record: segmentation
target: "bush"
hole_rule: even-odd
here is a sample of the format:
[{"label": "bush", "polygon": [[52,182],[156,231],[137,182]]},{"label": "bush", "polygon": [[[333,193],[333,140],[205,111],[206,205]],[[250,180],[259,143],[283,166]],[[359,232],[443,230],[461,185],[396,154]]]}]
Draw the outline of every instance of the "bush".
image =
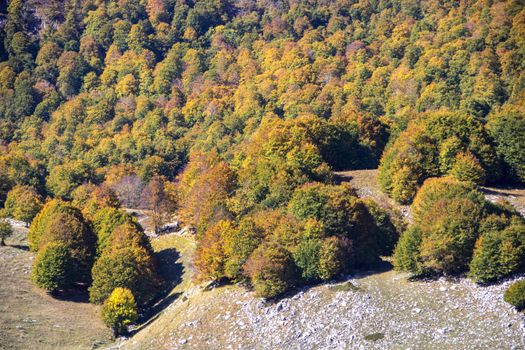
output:
[{"label": "bush", "polygon": [[96,246],[96,237],[92,232],[89,224],[84,219],[79,211],[75,209],[74,211],[67,213],[59,213],[49,220],[48,225],[40,241],[41,247],[50,242],[60,242],[66,246],[71,257],[75,270],[76,282],[88,283],[92,280],[90,276],[95,256]]},{"label": "bush", "polygon": [[0,245],[3,246],[5,245],[5,239],[9,237],[13,234],[13,230],[12,227],[8,221],[1,219],[0,220]]},{"label": "bush", "polygon": [[279,244],[274,242],[265,242],[258,247],[252,254],[245,265],[245,272],[250,279],[252,285],[255,290],[257,296],[265,298],[270,298],[278,296],[282,294],[295,284],[297,276],[297,269],[293,261],[291,253]]},{"label": "bush", "polygon": [[299,268],[301,272],[301,276],[304,280],[309,281],[314,281],[320,279],[320,254],[322,242],[318,239],[310,239],[302,242],[295,250],[293,254],[293,258],[296,264]]},{"label": "bush", "polygon": [[508,276],[523,269],[525,258],[525,225],[521,220],[516,217],[508,226],[502,229],[498,227],[494,228],[483,233],[476,243],[473,258],[470,264],[470,271],[469,275],[477,282],[485,283],[495,281],[503,277]]},{"label": "bush", "polygon": [[135,226],[130,224],[124,224],[114,230],[110,238],[110,242],[108,246],[102,253],[93,266],[92,275],[93,283],[89,289],[90,297],[90,301],[94,303],[102,303],[110,294],[114,289],[120,287],[129,289],[136,298],[139,305],[144,305],[153,299],[157,290],[158,282],[158,278],[155,267],[152,250],[148,240],[144,233]]},{"label": "bush", "polygon": [[198,272],[199,278],[207,278],[215,280],[218,280],[225,277],[224,266],[226,262],[226,256],[224,250],[224,242],[223,238],[229,231],[234,230],[231,221],[220,221],[209,228],[200,240],[194,256],[194,264]]},{"label": "bush", "polygon": [[5,203],[5,215],[24,222],[27,224],[31,222],[41,209],[42,205],[40,198],[34,189],[28,186],[20,186],[20,185],[13,188],[7,195]]},{"label": "bush", "polygon": [[421,265],[419,261],[420,247],[422,239],[422,233],[418,226],[412,226],[402,234],[397,244],[394,252],[393,263],[395,269],[409,271],[417,275],[422,273]]},{"label": "bush", "polygon": [[520,280],[511,284],[504,294],[504,301],[510,304],[520,311],[525,309],[525,280]]},{"label": "bush", "polygon": [[75,278],[73,264],[68,248],[65,244],[57,242],[51,242],[44,246],[40,251],[34,263],[31,276],[32,281],[39,287],[51,292],[65,289],[71,286]]},{"label": "bush", "polygon": [[349,249],[348,244],[345,244],[345,240],[338,237],[332,236],[324,239],[321,244],[319,255],[319,268],[318,277],[323,280],[330,280],[345,270],[348,264],[347,257]]},{"label": "bush", "polygon": [[112,329],[115,336],[127,334],[127,326],[136,321],[138,317],[137,306],[135,299],[131,291],[125,288],[115,288],[105,302],[102,309],[102,317],[105,324]]}]

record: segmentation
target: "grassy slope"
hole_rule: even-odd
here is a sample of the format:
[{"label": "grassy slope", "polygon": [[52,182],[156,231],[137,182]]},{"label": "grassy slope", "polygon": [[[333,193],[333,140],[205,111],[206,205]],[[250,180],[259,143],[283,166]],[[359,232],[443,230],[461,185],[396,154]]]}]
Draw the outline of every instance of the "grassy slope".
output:
[{"label": "grassy slope", "polygon": [[33,286],[29,280],[29,276],[34,254],[27,251],[27,244],[25,240],[26,228],[16,228],[16,234],[6,241],[10,246],[0,247],[0,349],[90,349],[107,344],[111,341],[111,334],[99,319],[99,307],[81,301],[85,296],[76,296],[77,301],[68,301],[55,299]]}]

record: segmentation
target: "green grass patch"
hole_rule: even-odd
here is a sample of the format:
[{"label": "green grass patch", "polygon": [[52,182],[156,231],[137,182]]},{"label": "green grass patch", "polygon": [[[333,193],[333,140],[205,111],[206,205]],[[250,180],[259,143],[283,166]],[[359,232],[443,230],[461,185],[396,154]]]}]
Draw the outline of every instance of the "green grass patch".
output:
[{"label": "green grass patch", "polygon": [[370,341],[376,341],[384,338],[384,333],[377,332],[375,333],[369,334],[364,337],[365,340]]},{"label": "green grass patch", "polygon": [[330,287],[331,290],[337,292],[351,291],[355,292],[363,290],[362,289],[351,282],[346,282],[341,284],[335,285]]}]

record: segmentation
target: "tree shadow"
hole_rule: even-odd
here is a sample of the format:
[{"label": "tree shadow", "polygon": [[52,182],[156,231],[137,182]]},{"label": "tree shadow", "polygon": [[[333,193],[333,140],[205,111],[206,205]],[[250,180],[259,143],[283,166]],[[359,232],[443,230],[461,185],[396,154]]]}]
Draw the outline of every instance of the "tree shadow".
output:
[{"label": "tree shadow", "polygon": [[279,296],[272,298],[265,299],[265,303],[269,304],[269,305],[278,303],[282,300],[292,298],[300,293],[304,293],[313,288],[325,284],[336,284],[346,282],[351,279],[361,279],[373,275],[387,272],[393,269],[393,265],[388,261],[382,259],[367,268],[362,268],[364,267],[354,269],[350,274],[341,275],[329,281],[323,282],[314,282],[301,284]]},{"label": "tree shadow", "polygon": [[512,187],[507,187],[509,188],[504,187],[492,188],[482,187],[480,191],[486,195],[502,196],[507,197],[522,197],[523,195],[519,193],[511,192],[507,192],[510,190],[524,190],[524,188]]},{"label": "tree shadow", "polygon": [[54,298],[54,299],[62,301],[80,303],[89,303],[89,293],[86,285],[79,285],[66,290],[56,291],[48,294]]},{"label": "tree shadow", "polygon": [[173,248],[169,248],[158,252],[155,255],[156,259],[158,263],[158,271],[160,275],[164,282],[163,291],[168,293],[182,281],[182,275],[184,271],[183,263],[179,262],[180,256],[179,252]]},{"label": "tree shadow", "polygon": [[334,184],[339,185],[346,182],[350,182],[354,177],[353,176],[349,174],[345,174],[341,172],[339,173],[335,173],[333,174],[333,178]]},{"label": "tree shadow", "polygon": [[29,251],[29,247],[26,245],[15,244],[11,245],[5,245],[16,249],[17,249],[25,251]]},{"label": "tree shadow", "polygon": [[129,333],[130,337],[146,327],[159,317],[160,314],[175,301],[180,297],[181,293],[172,293],[173,289],[182,282],[182,276],[184,272],[184,265],[179,261],[180,255],[176,249],[172,248],[168,248],[156,253],[156,257],[159,274],[163,282],[161,291],[159,292],[155,301],[143,314],[141,314],[137,322],[138,326]]}]

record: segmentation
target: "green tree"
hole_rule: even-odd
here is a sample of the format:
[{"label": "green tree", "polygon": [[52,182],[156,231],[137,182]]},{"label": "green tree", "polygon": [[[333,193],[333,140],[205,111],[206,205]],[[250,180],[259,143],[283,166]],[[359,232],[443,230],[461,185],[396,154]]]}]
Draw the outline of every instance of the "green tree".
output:
[{"label": "green tree", "polygon": [[[519,271],[525,267],[523,261],[525,261],[525,224],[522,219],[515,217],[512,221],[506,220],[505,227],[492,226],[481,230],[482,234],[477,241],[470,266],[469,276],[477,282],[484,283],[496,281]],[[486,221],[492,217],[488,217],[481,226],[489,226]]]},{"label": "green tree", "polygon": [[26,186],[19,186],[14,187],[8,194],[4,207],[4,213],[5,215],[24,222],[28,225],[42,208],[42,203],[38,195],[33,188]]},{"label": "green tree", "polygon": [[422,239],[422,233],[418,226],[413,226],[402,234],[395,248],[393,261],[394,267],[398,270],[402,270],[409,271],[416,275],[423,273],[419,257],[420,253],[420,247]]},{"label": "green tree", "polygon": [[9,237],[13,234],[13,230],[12,227],[8,221],[3,219],[0,219],[0,246],[4,246],[5,244],[5,239]]},{"label": "green tree", "polygon": [[156,293],[159,281],[156,271],[152,250],[148,239],[143,232],[134,225],[130,224],[125,224],[118,227],[112,232],[108,246],[104,250],[93,266],[92,275],[93,282],[89,289],[90,301],[99,304],[106,300],[115,288],[121,287],[129,289],[136,297],[139,305],[143,305],[152,300]]},{"label": "green tree", "polygon": [[498,152],[502,157],[508,168],[507,171],[509,178],[515,181],[525,182],[525,120],[524,113],[511,112],[504,112],[495,115],[489,119],[488,128],[491,134],[494,138],[496,142],[496,148]]},{"label": "green tree", "polygon": [[320,259],[321,241],[317,239],[310,239],[302,242],[294,251],[293,256],[295,263],[299,268],[301,272],[301,276],[304,280],[309,281],[314,281],[319,279],[321,274]]},{"label": "green tree", "polygon": [[49,190],[57,197],[65,199],[70,199],[74,190],[85,182],[95,182],[96,178],[92,168],[87,164],[83,162],[73,162],[55,166],[50,172],[46,183]]},{"label": "green tree", "polygon": [[34,283],[39,287],[51,292],[62,290],[69,288],[74,280],[75,280],[73,262],[68,248],[65,244],[56,242],[50,242],[41,248],[36,258],[32,269],[31,278]]},{"label": "green tree", "polygon": [[518,310],[522,311],[525,307],[525,280],[520,280],[511,284],[504,294],[504,301],[505,301],[513,306]]},{"label": "green tree", "polygon": [[227,259],[224,265],[224,272],[225,276],[233,280],[242,278],[242,272],[243,266],[253,251],[257,248],[264,238],[265,232],[255,221],[252,217],[247,216],[242,218],[236,227],[226,231],[223,237],[224,243],[224,252],[227,258]]},{"label": "green tree", "polygon": [[124,224],[129,224],[137,226],[137,230],[140,230],[137,222],[132,216],[123,211],[123,210],[111,207],[106,207],[97,211],[93,217],[92,223],[94,231],[97,236],[97,254],[100,255],[109,244],[109,239],[113,231],[118,227]]},{"label": "green tree", "polygon": [[335,277],[339,274],[344,271],[348,263],[345,259],[348,251],[348,243],[343,238],[332,236],[324,239],[321,244],[319,255],[319,271],[318,275],[321,280],[329,280]]},{"label": "green tree", "polygon": [[480,185],[484,184],[486,178],[486,174],[485,170],[481,166],[477,158],[470,153],[461,153],[457,155],[456,160],[454,165],[450,171],[450,175],[457,179],[461,181],[471,181],[475,183]]},{"label": "green tree", "polygon": [[248,260],[245,266],[245,272],[249,278],[257,296],[265,298],[272,298],[280,295],[294,286],[297,278],[297,269],[294,263],[291,253],[277,243],[269,242],[265,242],[254,251]]},{"label": "green tree", "polygon": [[33,251],[39,251],[47,244],[53,242],[60,243],[66,246],[70,255],[74,269],[75,282],[87,283],[91,280],[91,270],[95,256],[96,246],[96,238],[92,231],[90,226],[86,221],[79,210],[65,202],[54,200],[46,204],[32,222],[28,235],[29,248]]}]

